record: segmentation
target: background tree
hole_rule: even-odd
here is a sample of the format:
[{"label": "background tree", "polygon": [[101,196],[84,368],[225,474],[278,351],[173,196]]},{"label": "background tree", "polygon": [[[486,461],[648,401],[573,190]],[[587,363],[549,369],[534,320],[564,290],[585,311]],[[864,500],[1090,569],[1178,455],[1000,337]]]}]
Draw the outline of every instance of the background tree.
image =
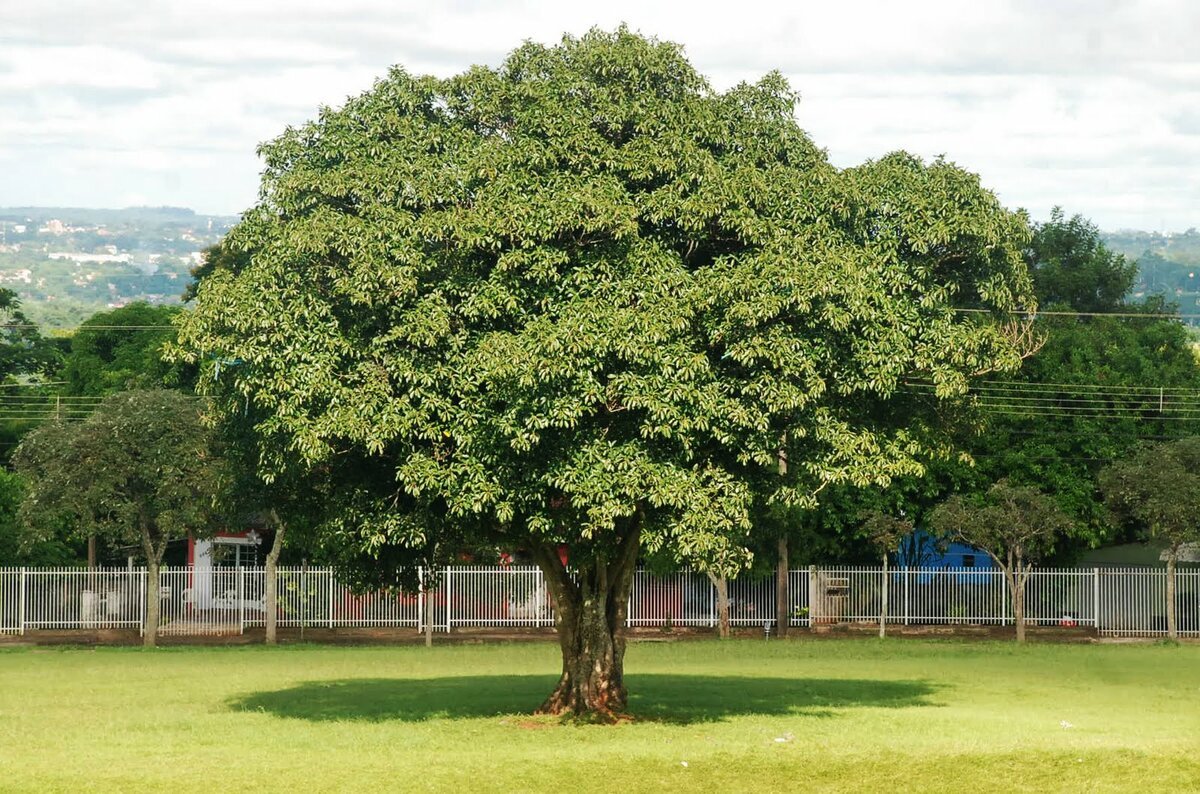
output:
[{"label": "background tree", "polygon": [[1048,222],[1036,225],[1026,255],[1029,263],[1040,305],[1046,308],[1068,308],[1080,312],[1102,312],[1111,311],[1125,302],[1137,279],[1138,264],[1107,248],[1097,227],[1078,213],[1067,220],[1061,207],[1055,207]]},{"label": "background tree", "polygon": [[0,422],[0,462],[6,462],[23,434],[36,424],[50,392],[46,387],[30,386],[31,382],[46,380],[48,375],[56,370],[61,352],[58,341],[43,337],[37,327],[27,317],[15,292],[6,288],[0,288],[0,396]]},{"label": "background tree", "polygon": [[81,550],[78,543],[72,543],[65,533],[57,533],[33,543],[21,525],[19,511],[25,495],[25,487],[19,475],[0,468],[0,567],[25,566],[37,567],[44,566],[64,566],[76,564],[80,561]]},{"label": "background tree", "polygon": [[1186,544],[1200,544],[1200,438],[1191,437],[1173,442],[1147,445],[1126,459],[1112,464],[1100,474],[1100,484],[1109,505],[1120,519],[1135,526],[1146,540],[1159,542],[1165,546],[1167,567],[1166,608],[1168,636],[1173,640],[1178,638],[1176,591],[1176,568],[1180,553]]},{"label": "background tree", "polygon": [[986,379],[973,386],[977,422],[963,422],[959,445],[969,453],[970,463],[958,463],[952,458],[932,466],[925,483],[905,490],[983,494],[995,482],[1005,477],[1013,484],[1035,486],[1049,494],[1074,520],[1070,535],[1057,542],[1055,556],[1065,562],[1084,549],[1121,539],[1120,528],[1112,525],[1095,482],[1098,472],[1111,461],[1121,458],[1143,438],[1177,437],[1200,389],[1200,373],[1189,332],[1178,320],[1160,315],[1174,313],[1174,308],[1160,299],[1130,303],[1136,268],[1106,247],[1092,224],[1076,215],[1068,220],[1057,210],[1050,221],[1039,225],[1025,254],[1038,291],[1039,307],[1062,312],[1103,312],[1122,316],[1040,316],[1035,326],[1044,346],[1015,373],[1002,379]]},{"label": "background tree", "polygon": [[935,530],[986,552],[1002,570],[1009,590],[1018,642],[1025,642],[1025,588],[1033,563],[1052,553],[1056,542],[1070,529],[1072,521],[1051,498],[1032,487],[1013,485],[1004,479],[993,485],[982,498],[972,499],[959,495],[952,496],[930,514],[930,524]]},{"label": "background tree", "polygon": [[264,413],[255,431],[272,440],[268,469],[285,469],[285,453],[311,467],[364,475],[331,488],[356,505],[326,529],[372,568],[413,563],[447,528],[470,542],[527,551],[543,570],[557,607],[563,674],[541,711],[615,718],[627,705],[623,671],[625,606],[638,556],[668,551],[682,561],[705,560],[732,544],[745,545],[754,501],[805,504],[827,483],[883,484],[902,474],[919,474],[939,432],[933,403],[917,411],[897,396],[907,377],[930,377],[945,400],[963,394],[973,374],[1017,367],[1029,340],[1006,313],[1032,306],[1029,278],[1019,250],[1027,239],[1025,217],[1006,212],[974,176],[942,161],[927,164],[902,153],[840,173],[795,124],[795,95],[778,74],[718,94],[695,72],[676,46],[621,31],[520,48],[498,69],[476,68],[452,78],[415,77],[395,68],[369,92],[262,147],[266,164],[260,201],[232,232],[227,245],[251,255],[241,270],[217,269],[199,287],[194,311],[182,318],[177,356],[196,363],[234,360],[228,404],[251,403]]},{"label": "background tree", "polygon": [[64,525],[81,535],[92,531],[121,543],[140,544],[147,566],[145,646],[155,646],[159,621],[159,567],[168,544],[191,533],[203,535],[210,529],[209,523],[223,479],[223,464],[210,448],[210,434],[202,422],[199,400],[171,390],[144,390],[117,394],[106,398],[97,411],[84,421],[48,423],[26,435],[13,457],[14,466],[28,483],[27,495],[21,507],[21,518],[34,540],[51,537]]},{"label": "background tree", "polygon": [[144,302],[137,302],[109,311],[96,313],[83,322],[71,337],[58,376],[65,382],[63,394],[99,397],[130,389],[150,389],[168,387],[190,389],[194,380],[194,366],[164,362],[162,355],[164,344],[174,337],[173,320],[181,310],[179,306],[154,306]]},{"label": "background tree", "polygon": [[[129,389],[182,388],[190,392],[195,374],[195,367],[183,364],[168,364],[162,360],[163,345],[175,335],[171,323],[180,310],[178,306],[153,306],[145,302],[137,302],[109,311],[99,312],[84,320],[66,342],[55,379],[63,382],[55,398],[63,418],[77,418],[95,404],[93,400],[71,398],[100,398]],[[100,552],[95,534],[87,539],[87,560],[90,567],[95,567]]]}]

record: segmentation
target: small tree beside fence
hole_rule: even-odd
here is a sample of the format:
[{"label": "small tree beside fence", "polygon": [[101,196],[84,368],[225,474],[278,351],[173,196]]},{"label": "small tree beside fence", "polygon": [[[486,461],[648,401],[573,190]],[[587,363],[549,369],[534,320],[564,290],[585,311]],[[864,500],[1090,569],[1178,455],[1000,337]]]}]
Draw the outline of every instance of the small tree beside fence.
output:
[{"label": "small tree beside fence", "polygon": [[1181,550],[1189,544],[1200,544],[1200,438],[1193,437],[1165,444],[1145,446],[1129,459],[1115,463],[1102,471],[1099,480],[1109,506],[1117,516],[1135,524],[1144,538],[1164,543],[1166,560],[1166,617],[1168,638],[1178,639],[1177,568]]},{"label": "small tree beside fence", "polygon": [[993,485],[980,501],[971,501],[958,495],[952,496],[936,508],[930,516],[930,522],[936,530],[955,537],[970,545],[985,551],[1002,570],[1009,589],[1017,642],[1025,642],[1025,588],[1032,571],[1032,564],[1053,550],[1055,539],[1071,527],[1072,522],[1049,497],[1032,487],[1011,485],[1005,478]]}]

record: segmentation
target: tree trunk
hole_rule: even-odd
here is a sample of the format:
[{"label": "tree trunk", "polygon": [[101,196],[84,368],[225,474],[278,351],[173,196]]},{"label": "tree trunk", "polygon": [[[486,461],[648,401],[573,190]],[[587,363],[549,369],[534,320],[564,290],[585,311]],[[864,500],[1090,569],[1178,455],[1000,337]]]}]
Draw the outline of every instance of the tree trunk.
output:
[{"label": "tree trunk", "polygon": [[1025,611],[1025,599],[1024,588],[1025,578],[1021,571],[1021,562],[1017,561],[1017,571],[1004,571],[1008,580],[1011,592],[1011,598],[1016,636],[1016,641],[1023,644],[1026,640]]},{"label": "tree trunk", "polygon": [[1174,640],[1178,639],[1177,615],[1176,610],[1176,575],[1177,549],[1171,547],[1168,551],[1166,574],[1166,599],[1167,631],[1169,639]]},{"label": "tree trunk", "polygon": [[156,555],[152,554],[148,556],[146,572],[145,603],[145,621],[143,635],[143,647],[148,648],[154,648],[157,644],[157,636],[160,620],[160,564]]},{"label": "tree trunk", "polygon": [[270,510],[270,517],[275,528],[275,535],[271,549],[266,558],[264,576],[265,642],[269,645],[277,644],[278,605],[277,600],[277,569],[284,543],[286,528],[275,510]]},{"label": "tree trunk", "polygon": [[879,628],[879,636],[882,640],[886,635],[886,623],[888,612],[888,594],[889,586],[888,563],[888,554],[885,552],[882,556],[882,560],[883,566],[882,571],[883,575],[881,597],[881,610]]},{"label": "tree trunk", "polygon": [[87,542],[87,566],[89,570],[95,570],[97,566],[97,539],[95,534],[89,534]]},{"label": "tree trunk", "polygon": [[778,545],[776,604],[777,622],[777,637],[787,637],[791,619],[791,607],[788,550],[788,541],[786,537],[779,537]]},{"label": "tree trunk", "polygon": [[574,575],[569,575],[553,546],[541,546],[534,552],[556,604],[556,620],[562,656],[562,672],[557,686],[535,713],[579,717],[602,722],[618,721],[624,714],[628,703],[623,674],[627,609],[640,542],[640,522],[635,517],[617,528],[623,531],[617,551],[608,560],[602,557],[572,562]]},{"label": "tree trunk", "polygon": [[718,636],[722,639],[728,639],[731,635],[730,612],[730,603],[728,593],[728,579],[724,576],[717,576],[711,573],[706,573],[716,591],[717,622]]}]

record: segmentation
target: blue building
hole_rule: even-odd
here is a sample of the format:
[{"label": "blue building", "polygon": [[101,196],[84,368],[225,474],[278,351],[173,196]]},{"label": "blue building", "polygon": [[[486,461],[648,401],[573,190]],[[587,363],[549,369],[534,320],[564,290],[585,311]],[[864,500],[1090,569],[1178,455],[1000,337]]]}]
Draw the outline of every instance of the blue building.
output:
[{"label": "blue building", "polygon": [[891,556],[897,567],[918,568],[937,571],[950,570],[958,572],[960,579],[969,579],[971,570],[988,572],[999,569],[993,559],[985,552],[967,544],[953,541],[939,541],[923,529],[918,529],[900,541],[898,550]]}]

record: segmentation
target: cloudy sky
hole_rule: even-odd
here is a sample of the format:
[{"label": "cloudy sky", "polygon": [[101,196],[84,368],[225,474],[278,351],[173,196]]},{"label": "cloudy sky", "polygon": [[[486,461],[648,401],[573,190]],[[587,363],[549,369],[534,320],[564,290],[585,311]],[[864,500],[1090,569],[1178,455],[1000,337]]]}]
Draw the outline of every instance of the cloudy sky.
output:
[{"label": "cloudy sky", "polygon": [[683,43],[691,60],[719,89],[778,68],[802,94],[797,119],[837,165],[849,165],[901,148],[929,157],[943,154],[975,172],[1008,204],[1043,219],[1054,204],[1090,217],[1104,228],[1182,230],[1200,223],[1200,2],[1019,1],[763,2],[548,1],[370,2],[366,0],[41,0],[0,0],[0,205],[122,206],[140,204],[189,206],[206,213],[237,213],[255,201],[259,168],[255,145],[366,88],[392,64],[444,76],[476,63],[495,65],[523,39],[551,42],[595,25],[611,28],[624,21],[638,31]]}]

